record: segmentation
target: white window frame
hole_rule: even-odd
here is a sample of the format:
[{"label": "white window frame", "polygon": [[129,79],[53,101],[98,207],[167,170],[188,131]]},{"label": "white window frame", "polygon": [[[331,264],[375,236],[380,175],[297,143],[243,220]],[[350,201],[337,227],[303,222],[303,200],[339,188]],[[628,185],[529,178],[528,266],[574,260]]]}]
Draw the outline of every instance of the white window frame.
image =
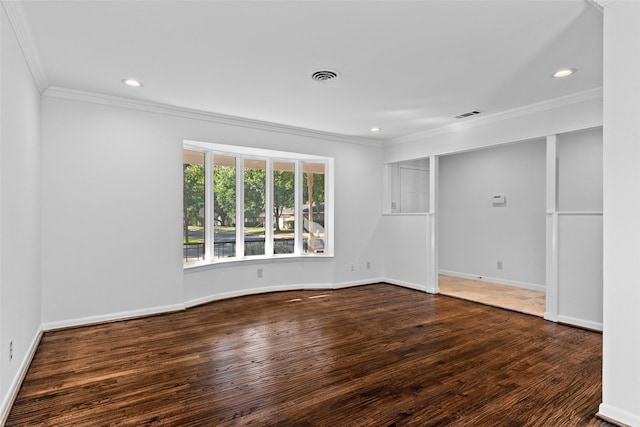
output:
[{"label": "white window frame", "polygon": [[[315,257],[322,258],[333,257],[334,251],[334,208],[334,158],[289,152],[190,140],[183,140],[183,149],[205,153],[205,260],[183,263],[183,267],[187,269],[206,265],[253,260],[305,257]],[[214,233],[210,219],[214,212],[213,183],[213,155],[235,156],[236,166],[236,257],[214,258]],[[266,160],[265,211],[265,255],[244,256],[244,163],[245,159]],[[273,211],[273,163],[279,161],[295,163],[294,186],[295,190],[294,201],[294,221],[296,225],[294,233],[294,252],[290,254],[274,254]],[[325,190],[324,222],[325,244],[323,253],[303,252],[303,187],[303,162],[325,164]]]}]

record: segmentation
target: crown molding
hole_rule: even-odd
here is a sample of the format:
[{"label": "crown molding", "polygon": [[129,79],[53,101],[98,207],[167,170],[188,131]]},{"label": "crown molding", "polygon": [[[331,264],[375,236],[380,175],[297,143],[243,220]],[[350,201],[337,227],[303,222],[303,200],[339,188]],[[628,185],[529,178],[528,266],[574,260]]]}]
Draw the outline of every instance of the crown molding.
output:
[{"label": "crown molding", "polygon": [[605,6],[617,0],[589,0],[589,4],[590,3],[596,7],[596,8],[602,12],[604,11]]},{"label": "crown molding", "polygon": [[36,85],[42,94],[48,88],[49,84],[47,77],[36,46],[34,42],[30,28],[27,22],[24,9],[21,1],[17,1],[1,0],[0,2],[5,12],[22,51],[29,69]]},{"label": "crown molding", "polygon": [[602,0],[588,0],[589,5],[590,4],[596,9],[600,12],[602,13],[604,12],[604,8],[602,4]]},{"label": "crown molding", "polygon": [[537,113],[603,97],[603,87],[596,88],[540,102],[484,116],[478,116],[464,120],[463,122],[457,122],[438,128],[427,131],[388,140],[384,143],[385,147],[420,141],[440,135],[456,132],[460,130],[462,125],[466,129]]},{"label": "crown molding", "polygon": [[309,129],[240,117],[227,115],[148,101],[144,101],[58,87],[50,86],[42,95],[46,97],[90,103],[164,115],[210,122],[258,130],[288,134],[319,139],[376,147],[382,147],[382,141],[371,139]]}]

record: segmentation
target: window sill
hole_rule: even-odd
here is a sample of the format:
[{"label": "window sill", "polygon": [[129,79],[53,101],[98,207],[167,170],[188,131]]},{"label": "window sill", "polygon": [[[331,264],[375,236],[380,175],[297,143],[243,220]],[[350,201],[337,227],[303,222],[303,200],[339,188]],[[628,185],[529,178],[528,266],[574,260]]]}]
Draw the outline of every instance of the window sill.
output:
[{"label": "window sill", "polygon": [[200,261],[183,264],[183,269],[185,272],[210,267],[236,264],[241,263],[259,263],[279,261],[310,260],[308,259],[333,259],[335,256],[328,254],[305,254],[303,255],[284,255],[262,256],[251,256],[239,258],[222,258],[211,261]]}]

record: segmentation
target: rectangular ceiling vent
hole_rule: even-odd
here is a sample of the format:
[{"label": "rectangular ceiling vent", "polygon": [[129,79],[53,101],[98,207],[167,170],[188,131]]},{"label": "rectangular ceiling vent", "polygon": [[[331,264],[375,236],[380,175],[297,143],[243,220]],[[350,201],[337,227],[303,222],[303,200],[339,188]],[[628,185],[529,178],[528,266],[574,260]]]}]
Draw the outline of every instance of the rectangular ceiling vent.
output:
[{"label": "rectangular ceiling vent", "polygon": [[456,119],[460,119],[470,117],[476,115],[481,114],[481,111],[475,110],[473,111],[468,112],[455,116]]}]

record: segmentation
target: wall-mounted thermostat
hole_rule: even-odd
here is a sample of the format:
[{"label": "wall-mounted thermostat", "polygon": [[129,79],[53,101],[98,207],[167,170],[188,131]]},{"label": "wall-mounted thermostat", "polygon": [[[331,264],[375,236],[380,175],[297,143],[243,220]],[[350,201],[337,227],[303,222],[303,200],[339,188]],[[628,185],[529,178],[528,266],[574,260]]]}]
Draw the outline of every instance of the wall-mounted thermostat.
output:
[{"label": "wall-mounted thermostat", "polygon": [[492,194],[492,204],[495,205],[505,204],[506,200],[505,195],[498,194],[494,194],[493,196]]}]

